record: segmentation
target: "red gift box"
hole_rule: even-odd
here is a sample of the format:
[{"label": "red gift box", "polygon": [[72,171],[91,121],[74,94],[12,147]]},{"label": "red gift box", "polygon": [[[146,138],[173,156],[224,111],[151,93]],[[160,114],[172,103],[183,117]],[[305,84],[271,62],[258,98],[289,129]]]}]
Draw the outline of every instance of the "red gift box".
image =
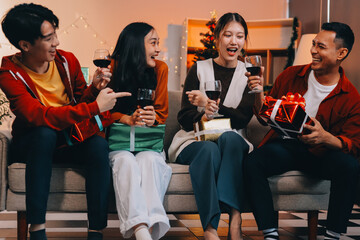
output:
[{"label": "red gift box", "polygon": [[288,137],[296,138],[300,134],[303,132],[303,128],[304,124],[309,124],[311,121],[310,117],[306,114],[305,109],[305,99],[298,93],[294,94],[289,92],[286,96],[284,96],[280,99],[275,99],[266,95],[264,103],[260,111],[259,115],[267,120],[267,124],[273,128],[277,132],[281,135]]}]

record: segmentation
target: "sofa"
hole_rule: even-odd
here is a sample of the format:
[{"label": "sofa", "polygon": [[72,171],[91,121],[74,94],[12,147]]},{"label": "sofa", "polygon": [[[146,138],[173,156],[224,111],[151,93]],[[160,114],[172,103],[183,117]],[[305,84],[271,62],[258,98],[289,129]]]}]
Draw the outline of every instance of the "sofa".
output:
[{"label": "sofa", "polygon": [[[308,211],[309,239],[316,239],[317,232],[318,210],[323,210],[327,209],[329,196],[330,182],[316,179],[308,177],[297,171],[293,171],[280,175],[269,178],[274,201],[274,206],[277,211],[283,210],[296,211]],[[0,133],[0,146],[1,150],[0,163],[0,210],[17,211],[18,235],[18,239],[26,239],[27,233],[27,226],[25,216],[25,164],[21,163],[14,163],[8,166],[7,159],[7,154],[9,142],[5,136]],[[52,175],[48,205],[48,211],[69,212],[85,212],[87,209],[86,202],[84,173],[82,169],[77,166],[65,165],[54,165]],[[193,193],[192,186],[187,166],[174,163],[168,163],[172,168],[173,173],[164,201],[165,210],[169,213],[197,213],[197,207]],[[167,120],[164,143],[164,148],[166,152],[174,135],[180,128],[177,119],[177,112],[179,111],[181,103],[181,92],[177,91],[169,91],[169,116]],[[249,124],[246,130],[248,138],[256,147],[269,128],[260,125],[254,117]],[[109,203],[109,212],[116,212],[114,196],[112,191]],[[248,211],[252,210],[248,207]]]}]

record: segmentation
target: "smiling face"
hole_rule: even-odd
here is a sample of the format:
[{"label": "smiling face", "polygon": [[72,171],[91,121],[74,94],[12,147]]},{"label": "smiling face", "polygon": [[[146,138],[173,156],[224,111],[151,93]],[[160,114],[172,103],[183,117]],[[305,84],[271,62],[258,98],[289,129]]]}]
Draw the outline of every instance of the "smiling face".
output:
[{"label": "smiling face", "polygon": [[314,39],[311,49],[312,60],[311,67],[316,73],[321,74],[325,74],[334,71],[338,71],[338,68],[341,62],[347,54],[347,49],[342,47],[340,43],[335,40],[336,33],[331,31],[321,30]]},{"label": "smiling face", "polygon": [[159,38],[157,32],[153,29],[146,35],[144,39],[145,51],[147,66],[150,67],[154,68],[156,64],[155,61],[155,57],[157,57],[158,56],[160,52],[159,43]]},{"label": "smiling face", "polygon": [[230,21],[219,34],[219,39],[216,39],[216,43],[219,55],[217,59],[217,63],[225,67],[237,67],[237,60],[241,50],[244,46],[245,42],[245,34],[244,27],[239,23],[235,21]]},{"label": "smiling face", "polygon": [[49,22],[48,21],[44,21],[41,26],[41,32],[43,36],[35,40],[34,44],[27,44],[24,49],[23,49],[26,53],[33,61],[41,63],[42,62],[44,63],[53,61],[55,58],[56,52],[56,48],[59,44],[59,40],[58,40],[54,26]]}]

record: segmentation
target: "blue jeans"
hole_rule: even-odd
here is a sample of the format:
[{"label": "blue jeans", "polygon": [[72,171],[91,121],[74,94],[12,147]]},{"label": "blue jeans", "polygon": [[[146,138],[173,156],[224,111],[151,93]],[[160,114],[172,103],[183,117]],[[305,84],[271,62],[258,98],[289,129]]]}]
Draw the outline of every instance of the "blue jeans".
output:
[{"label": "blue jeans", "polygon": [[103,138],[96,135],[91,137],[83,142],[70,147],[69,146],[58,148],[59,143],[62,133],[46,127],[36,127],[23,135],[15,137],[10,146],[10,162],[22,162],[26,163],[26,202],[27,222],[30,224],[40,224],[45,223],[45,218],[53,163],[66,163],[77,164],[85,169],[87,205],[88,209],[89,229],[98,230],[105,228],[107,225],[107,213],[108,195],[110,184],[109,150],[107,141]]},{"label": "blue jeans", "polygon": [[231,209],[234,208],[241,212],[244,206],[243,163],[243,158],[248,154],[249,147],[243,138],[238,134],[234,132],[225,132],[219,138],[217,142],[205,141],[195,142],[184,148],[177,158],[177,163],[190,165],[189,170],[193,189],[203,229],[205,230],[210,223],[213,228],[217,229],[220,217],[222,211],[230,212]]},{"label": "blue jeans", "polygon": [[356,186],[358,182],[359,168],[359,164],[356,158],[339,150],[328,150],[320,156],[316,156],[310,152],[305,144],[296,139],[291,140],[277,139],[266,144],[252,152],[245,161],[245,178],[249,193],[251,203],[256,221],[260,230],[278,227],[278,221],[277,216],[274,210],[272,196],[267,178],[274,175],[278,175],[293,170],[299,170],[315,178],[331,180],[330,199],[328,208],[327,223],[327,229],[340,233],[346,232],[347,225],[353,206],[356,195]]}]

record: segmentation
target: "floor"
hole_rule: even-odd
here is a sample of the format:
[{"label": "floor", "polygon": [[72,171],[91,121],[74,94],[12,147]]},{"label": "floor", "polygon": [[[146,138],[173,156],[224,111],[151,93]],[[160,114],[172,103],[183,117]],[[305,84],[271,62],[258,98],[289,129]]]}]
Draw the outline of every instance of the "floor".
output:
[{"label": "floor", "polygon": [[[71,239],[76,240],[85,240],[87,228],[86,214],[82,213],[47,213],[47,235],[49,240]],[[198,214],[170,214],[169,217],[171,225],[171,230],[161,239],[178,240],[190,240],[203,239],[203,233]],[[307,239],[307,214],[298,212],[279,212],[279,231],[281,240]],[[0,240],[5,240],[16,239],[16,212],[0,212]],[[257,230],[256,223],[251,213],[242,213],[243,222],[242,227],[245,240],[258,240],[262,239],[262,234]],[[348,229],[347,234],[341,237],[342,240],[353,239],[360,240],[360,207],[354,206]],[[104,239],[122,239],[118,227],[119,223],[116,214],[110,214],[107,228],[104,232]],[[222,214],[218,230],[218,234],[222,240],[226,239],[228,228],[228,215]],[[319,215],[319,220],[318,239],[323,239],[324,227],[326,216],[326,212],[322,211]]]}]

